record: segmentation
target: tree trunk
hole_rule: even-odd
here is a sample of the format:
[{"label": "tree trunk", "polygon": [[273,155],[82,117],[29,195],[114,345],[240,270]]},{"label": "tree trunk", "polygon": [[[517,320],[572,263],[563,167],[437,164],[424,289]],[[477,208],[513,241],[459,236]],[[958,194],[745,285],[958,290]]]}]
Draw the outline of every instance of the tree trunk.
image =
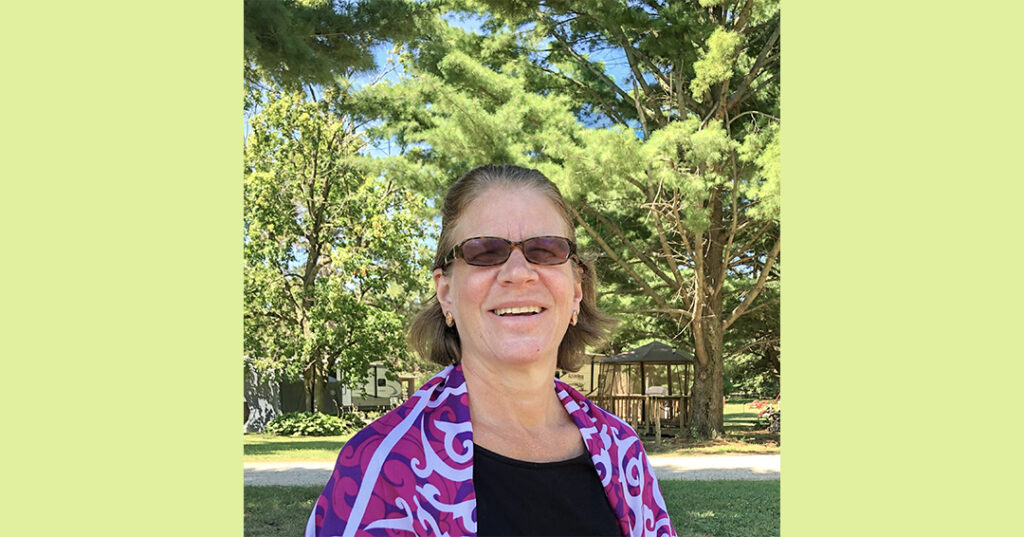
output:
[{"label": "tree trunk", "polygon": [[307,412],[315,412],[314,398],[315,384],[315,369],[311,367],[308,371],[303,374],[303,381],[305,392],[305,408]]},{"label": "tree trunk", "polygon": [[326,413],[329,407],[328,401],[327,380],[327,373],[323,365],[318,362],[310,367],[303,376],[306,394],[306,409],[310,412],[319,412]]},{"label": "tree trunk", "polygon": [[722,335],[719,324],[715,323],[715,319],[706,319],[705,338],[708,359],[706,364],[694,363],[695,371],[691,403],[691,427],[696,437],[703,439],[712,439],[720,437],[724,433],[723,380],[723,370]]},{"label": "tree trunk", "polygon": [[318,364],[318,372],[316,377],[316,381],[314,389],[314,402],[317,412],[319,412],[331,414],[330,399],[328,395],[328,373],[326,368],[323,364]]},{"label": "tree trunk", "polygon": [[[709,198],[711,225],[707,232],[706,252],[704,259],[703,281],[699,282],[699,300],[703,300],[702,318],[696,329],[701,331],[702,338],[695,338],[695,343],[703,342],[703,348],[697,350],[706,360],[696,360],[693,392],[693,409],[691,425],[696,437],[702,439],[713,439],[724,435],[723,373],[724,347],[724,336],[722,311],[724,305],[721,293],[716,291],[724,263],[724,249],[727,227],[724,223],[722,192],[717,188]],[[701,243],[700,248],[706,247]]]}]

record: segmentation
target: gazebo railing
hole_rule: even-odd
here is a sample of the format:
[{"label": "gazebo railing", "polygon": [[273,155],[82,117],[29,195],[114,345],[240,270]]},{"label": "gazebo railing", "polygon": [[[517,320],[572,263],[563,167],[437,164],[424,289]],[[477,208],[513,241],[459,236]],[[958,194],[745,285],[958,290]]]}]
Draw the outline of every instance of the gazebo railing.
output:
[{"label": "gazebo railing", "polygon": [[686,428],[689,423],[690,411],[690,396],[684,396],[621,394],[608,396],[591,395],[589,397],[594,403],[619,417],[628,423],[639,432],[648,433],[654,426],[655,415],[659,418],[662,426]]}]

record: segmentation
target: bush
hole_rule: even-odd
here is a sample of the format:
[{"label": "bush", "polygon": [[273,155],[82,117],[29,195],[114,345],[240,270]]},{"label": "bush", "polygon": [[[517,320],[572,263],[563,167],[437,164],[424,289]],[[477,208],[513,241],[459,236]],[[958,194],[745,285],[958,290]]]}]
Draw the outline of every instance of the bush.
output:
[{"label": "bush", "polygon": [[358,431],[369,424],[376,419],[382,414],[381,412],[352,410],[354,411],[345,412],[342,417],[347,426],[354,431]]},{"label": "bush", "polygon": [[283,414],[273,419],[265,429],[267,433],[285,436],[333,436],[358,431],[379,417],[383,413],[370,411],[366,412],[356,410],[344,413],[341,418],[321,413],[299,412],[291,412]]},{"label": "bush", "polygon": [[294,436],[327,436],[340,435],[349,428],[342,418],[321,413],[297,412],[289,412],[274,418],[266,427],[266,432],[279,435]]}]

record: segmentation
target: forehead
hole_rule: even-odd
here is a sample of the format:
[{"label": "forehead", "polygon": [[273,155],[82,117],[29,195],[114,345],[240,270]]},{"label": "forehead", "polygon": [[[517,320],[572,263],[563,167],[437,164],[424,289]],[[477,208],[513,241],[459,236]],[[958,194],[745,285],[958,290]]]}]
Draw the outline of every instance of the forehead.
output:
[{"label": "forehead", "polygon": [[546,195],[532,188],[524,187],[492,186],[466,205],[453,232],[456,242],[475,236],[494,236],[515,240],[544,235],[572,236],[558,206]]}]

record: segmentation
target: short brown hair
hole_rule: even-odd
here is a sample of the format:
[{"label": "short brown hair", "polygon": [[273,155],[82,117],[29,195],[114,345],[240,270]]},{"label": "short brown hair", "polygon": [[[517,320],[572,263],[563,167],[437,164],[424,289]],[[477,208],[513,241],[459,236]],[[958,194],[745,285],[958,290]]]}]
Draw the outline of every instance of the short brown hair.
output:
[{"label": "short brown hair", "polygon": [[[569,231],[569,238],[575,241],[574,227],[568,206],[556,185],[539,171],[512,165],[498,165],[488,164],[469,171],[448,188],[441,211],[442,227],[433,266],[445,270],[444,257],[455,245],[454,229],[466,207],[492,187],[529,188],[548,197],[557,208]],[[577,324],[569,327],[559,346],[557,368],[576,372],[582,364],[582,357],[587,345],[595,345],[606,339],[608,331],[617,322],[599,311],[596,304],[597,281],[593,263],[581,254],[578,261],[583,270],[581,277],[582,296]],[[441,365],[452,365],[461,361],[461,345],[457,330],[446,325],[442,308],[434,295],[412,321],[407,340],[411,348],[424,358]]]}]

